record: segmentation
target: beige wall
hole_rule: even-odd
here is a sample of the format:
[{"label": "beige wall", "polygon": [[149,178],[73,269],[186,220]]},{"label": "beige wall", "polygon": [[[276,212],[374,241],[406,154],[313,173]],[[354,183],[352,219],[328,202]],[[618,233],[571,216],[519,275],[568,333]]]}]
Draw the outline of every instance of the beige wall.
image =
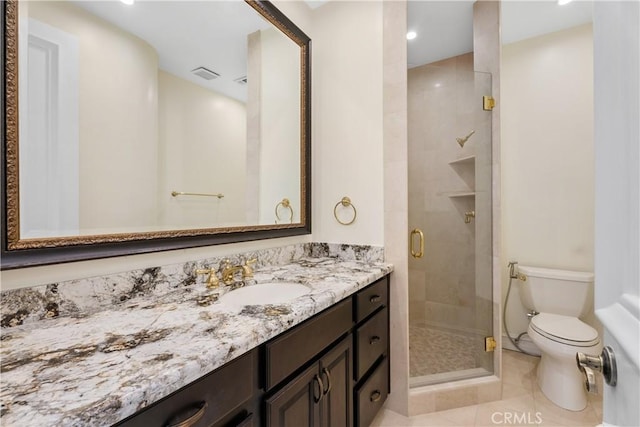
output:
[{"label": "beige wall", "polygon": [[[577,27],[504,46],[502,61],[502,133],[504,142],[502,152],[503,196],[503,253],[501,271],[503,275],[503,295],[508,283],[506,263],[516,259],[520,264],[586,271],[594,271],[594,183],[593,124],[593,41],[591,24]],[[527,322],[515,282],[508,306],[507,319],[510,332],[515,335],[526,330]]]},{"label": "beige wall", "polygon": [[157,175],[157,55],[154,49],[145,42],[67,2],[29,2],[29,16],[76,36],[79,40],[80,60],[79,86],[80,194],[80,227],[83,234],[99,232],[107,224],[111,225],[106,232],[149,226],[157,221],[156,204],[156,180],[147,177]]},{"label": "beige wall", "polygon": [[[284,198],[289,198],[294,214],[293,222],[300,222],[300,137],[301,133],[300,120],[300,59],[299,47],[278,30],[270,28],[261,31],[261,55],[260,136],[260,224],[271,224],[275,222],[275,206]],[[290,212],[286,209],[279,211],[280,217],[288,222]]]},{"label": "beige wall", "polygon": [[[159,115],[159,156],[160,166],[158,196],[161,226],[173,229],[199,227],[206,228],[214,224],[225,226],[246,224],[245,210],[246,150],[246,109],[244,103],[212,91],[163,71],[158,71]],[[171,191],[225,194],[221,200],[215,197],[170,196]]]},{"label": "beige wall", "polygon": [[[313,106],[313,190],[314,197],[313,217],[314,239],[318,241],[382,245],[384,241],[383,144],[382,28],[383,24],[383,2],[330,1],[314,11],[312,92]],[[350,197],[358,212],[356,221],[350,226],[340,225],[334,217],[334,207],[344,195]],[[337,211],[346,220],[352,212]]]},{"label": "beige wall", "polygon": [[261,106],[260,102],[262,81],[260,74],[262,56],[261,49],[261,31],[257,30],[247,36],[247,76],[248,82],[246,86],[247,93],[246,106],[246,188],[245,192],[246,200],[246,218],[249,223],[258,223],[260,215],[260,160],[261,114]]}]

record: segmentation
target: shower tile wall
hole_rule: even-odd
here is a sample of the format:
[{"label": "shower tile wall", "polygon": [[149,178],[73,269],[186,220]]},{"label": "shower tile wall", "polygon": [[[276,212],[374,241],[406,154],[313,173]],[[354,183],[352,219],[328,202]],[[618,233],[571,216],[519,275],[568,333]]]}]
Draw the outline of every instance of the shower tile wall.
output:
[{"label": "shower tile wall", "polygon": [[460,147],[455,138],[465,136],[475,129],[473,107],[478,101],[474,87],[473,54],[469,53],[409,70],[408,92],[409,174],[409,227],[422,229],[425,234],[425,256],[420,259],[410,259],[410,322],[422,322],[427,325],[467,332],[473,331],[476,322],[475,243],[475,220],[468,224],[463,221],[465,212],[475,210],[473,197],[449,197],[452,192],[474,191],[476,178],[473,162],[450,165],[451,161],[476,154],[477,135],[471,136],[464,147]]}]

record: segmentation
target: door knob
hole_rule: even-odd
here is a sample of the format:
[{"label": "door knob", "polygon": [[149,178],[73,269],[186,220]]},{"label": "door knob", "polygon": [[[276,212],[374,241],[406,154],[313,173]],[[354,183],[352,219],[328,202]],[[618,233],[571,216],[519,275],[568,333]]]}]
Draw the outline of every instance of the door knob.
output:
[{"label": "door knob", "polygon": [[617,385],[617,369],[615,356],[612,347],[606,346],[602,351],[600,356],[587,355],[580,352],[576,353],[576,360],[578,368],[582,371],[585,376],[585,384],[587,391],[594,394],[598,394],[595,377],[595,372],[599,372],[603,374],[604,379],[607,384],[613,387]]}]

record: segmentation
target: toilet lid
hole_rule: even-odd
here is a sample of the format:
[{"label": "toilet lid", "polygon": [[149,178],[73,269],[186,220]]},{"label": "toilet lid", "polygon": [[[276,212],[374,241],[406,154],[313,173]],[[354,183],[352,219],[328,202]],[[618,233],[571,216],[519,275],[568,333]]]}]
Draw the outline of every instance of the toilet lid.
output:
[{"label": "toilet lid", "polygon": [[594,344],[598,342],[598,334],[595,329],[574,317],[560,315],[548,313],[540,313],[532,318],[531,323],[531,327],[539,333],[555,341],[568,344],[584,346]]}]

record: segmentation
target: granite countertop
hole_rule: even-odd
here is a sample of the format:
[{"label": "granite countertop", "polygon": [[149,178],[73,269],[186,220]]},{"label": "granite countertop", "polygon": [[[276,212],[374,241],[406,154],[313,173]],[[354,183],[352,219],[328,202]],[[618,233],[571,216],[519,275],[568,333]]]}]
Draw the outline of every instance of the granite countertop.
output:
[{"label": "granite countertop", "polygon": [[[284,264],[257,268],[252,286],[274,281],[298,282],[309,287],[311,292],[286,304],[243,306],[234,306],[221,301],[207,303],[206,297],[213,292],[200,283],[156,295],[133,298],[116,305],[91,312],[44,320],[3,329],[1,355],[1,425],[6,426],[98,426],[113,424],[186,385],[350,295],[392,271],[392,265],[382,262],[347,260],[325,257],[303,257]],[[231,290],[222,285],[216,292],[222,295]]]}]

